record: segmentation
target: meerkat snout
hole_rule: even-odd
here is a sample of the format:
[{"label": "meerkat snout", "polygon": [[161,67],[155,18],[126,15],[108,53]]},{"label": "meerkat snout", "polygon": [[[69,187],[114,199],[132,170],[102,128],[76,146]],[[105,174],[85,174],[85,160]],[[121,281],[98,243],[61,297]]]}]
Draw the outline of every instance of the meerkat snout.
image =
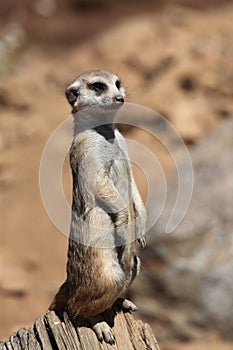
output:
[{"label": "meerkat snout", "polygon": [[124,102],[124,97],[121,95],[117,95],[117,97],[116,95],[114,99],[115,101],[115,102],[123,104]]},{"label": "meerkat snout", "polygon": [[77,99],[79,93],[78,92],[77,88],[75,87],[71,87],[67,89],[65,93],[66,97],[68,101],[71,105],[73,107]]}]

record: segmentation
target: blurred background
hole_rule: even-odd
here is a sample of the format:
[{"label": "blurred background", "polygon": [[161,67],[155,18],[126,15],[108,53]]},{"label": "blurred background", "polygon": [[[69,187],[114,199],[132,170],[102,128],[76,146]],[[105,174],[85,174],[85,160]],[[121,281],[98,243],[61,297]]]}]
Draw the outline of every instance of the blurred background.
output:
[{"label": "blurred background", "polygon": [[[51,299],[65,277],[67,240],[51,223],[41,203],[38,179],[40,159],[45,144],[52,131],[70,114],[70,109],[64,97],[64,89],[80,72],[91,69],[104,68],[119,74],[127,87],[128,101],[144,105],[160,112],[174,125],[182,136],[190,152],[194,166],[195,182],[193,197],[190,208],[184,221],[171,235],[164,235],[162,221],[158,222],[148,237],[148,247],[140,253],[142,261],[141,274],[132,287],[129,294],[139,307],[139,317],[151,324],[162,349],[206,349],[207,345],[214,349],[232,349],[233,329],[233,220],[232,216],[233,202],[232,160],[233,132],[233,1],[211,0],[203,1],[195,0],[149,1],[130,0],[126,1],[98,0],[1,0],[0,7],[0,229],[0,339],[4,339],[20,327],[29,327],[37,317],[45,312]],[[169,183],[168,192],[172,199],[176,189],[174,163],[164,147],[141,131],[132,128],[123,130],[126,136],[136,139],[151,149],[160,161]],[[63,170],[63,182],[68,201],[71,195],[71,177],[67,160]],[[136,179],[144,199],[147,191],[145,180],[139,170],[135,169]],[[174,143],[173,153],[178,155],[182,166],[182,150]]]}]

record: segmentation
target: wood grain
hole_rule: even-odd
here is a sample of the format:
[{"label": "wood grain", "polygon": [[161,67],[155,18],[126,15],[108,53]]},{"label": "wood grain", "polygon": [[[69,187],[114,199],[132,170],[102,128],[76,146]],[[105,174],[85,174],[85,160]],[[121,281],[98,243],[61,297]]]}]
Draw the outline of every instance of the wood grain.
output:
[{"label": "wood grain", "polygon": [[78,317],[74,323],[65,312],[58,317],[53,311],[48,311],[43,317],[39,317],[35,322],[33,326],[28,329],[22,328],[10,336],[8,340],[0,343],[0,350],[93,350],[160,350],[159,346],[154,336],[150,326],[139,320],[135,320],[130,313],[116,312],[112,321],[113,325],[113,329],[116,339],[115,345],[111,345],[104,342],[100,343],[95,334],[84,319]]}]

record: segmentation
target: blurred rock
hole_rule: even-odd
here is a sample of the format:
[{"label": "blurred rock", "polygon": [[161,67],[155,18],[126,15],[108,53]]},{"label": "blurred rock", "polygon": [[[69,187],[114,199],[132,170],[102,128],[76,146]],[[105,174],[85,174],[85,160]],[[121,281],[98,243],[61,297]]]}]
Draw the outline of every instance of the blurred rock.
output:
[{"label": "blurred rock", "polygon": [[14,22],[10,22],[4,29],[3,31],[1,28],[0,47],[0,59],[4,56],[8,55],[14,52],[19,49],[24,45],[26,38],[26,33],[24,29],[20,23]]},{"label": "blurred rock", "polygon": [[43,16],[50,16],[54,14],[56,10],[57,6],[56,0],[35,0],[33,6],[34,4],[34,8],[37,13]]},{"label": "blurred rock", "polygon": [[[146,316],[153,317],[149,311],[159,307],[160,313],[154,313],[154,320],[159,322],[162,309],[167,321],[174,312],[182,311],[183,317],[183,323],[192,327],[193,336],[203,328],[215,328],[227,339],[232,339],[233,335],[233,235],[233,181],[232,177],[233,169],[232,157],[233,141],[233,118],[225,121],[208,137],[191,151],[195,177],[193,196],[190,207],[183,221],[177,229],[170,234],[165,234],[165,227],[177,193],[176,174],[170,179],[168,189],[168,201],[161,217],[153,230],[148,237],[149,243],[147,247],[142,253],[143,267],[141,275],[132,287],[138,302],[142,305],[141,312]],[[165,337],[169,337],[172,333],[176,333],[175,329],[179,318],[174,318],[166,330]],[[150,296],[150,306],[147,310],[143,308],[144,303],[143,298]],[[140,285],[144,285],[143,292],[140,292]]]},{"label": "blurred rock", "polygon": [[1,297],[6,296],[4,297],[15,298],[24,298],[28,293],[28,285],[26,275],[22,268],[17,267],[12,265],[4,266],[5,270],[1,269],[0,272],[0,293]]}]

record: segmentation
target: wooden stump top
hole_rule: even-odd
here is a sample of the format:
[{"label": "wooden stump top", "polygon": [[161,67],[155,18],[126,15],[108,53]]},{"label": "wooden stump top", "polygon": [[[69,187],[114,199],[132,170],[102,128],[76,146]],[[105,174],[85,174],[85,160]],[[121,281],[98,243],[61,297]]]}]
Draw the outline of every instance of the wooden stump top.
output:
[{"label": "wooden stump top", "polygon": [[74,324],[65,312],[59,317],[52,311],[48,311],[44,317],[39,317],[35,322],[33,326],[28,329],[23,328],[16,332],[7,340],[0,343],[0,349],[3,350],[56,350],[127,350],[159,350],[158,344],[149,325],[139,320],[135,320],[130,313],[117,312],[114,318],[114,322],[113,331],[115,335],[116,341],[114,345],[99,342],[94,332],[82,318],[77,318]]}]

